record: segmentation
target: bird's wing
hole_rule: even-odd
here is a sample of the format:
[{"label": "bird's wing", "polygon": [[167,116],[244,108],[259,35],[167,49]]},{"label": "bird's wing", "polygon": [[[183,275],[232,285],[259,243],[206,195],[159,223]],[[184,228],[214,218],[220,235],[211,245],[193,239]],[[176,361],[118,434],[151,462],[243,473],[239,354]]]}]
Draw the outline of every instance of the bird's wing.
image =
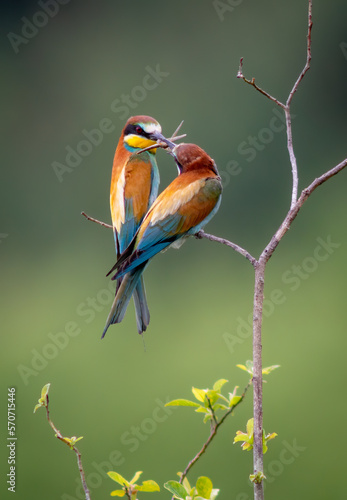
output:
[{"label": "bird's wing", "polygon": [[219,178],[199,179],[173,191],[166,190],[158,197],[142,223],[137,234],[132,243],[119,259],[115,267],[120,268],[115,277],[121,276],[148,260],[178,239],[198,231],[209,219],[210,215],[219,204],[221,192],[221,183]]},{"label": "bird's wing", "polygon": [[118,247],[120,254],[128,247],[149,207],[153,181],[152,166],[147,153],[144,157],[132,155],[117,177],[113,180],[111,190],[111,212],[113,224],[115,231],[115,236],[118,241]]}]

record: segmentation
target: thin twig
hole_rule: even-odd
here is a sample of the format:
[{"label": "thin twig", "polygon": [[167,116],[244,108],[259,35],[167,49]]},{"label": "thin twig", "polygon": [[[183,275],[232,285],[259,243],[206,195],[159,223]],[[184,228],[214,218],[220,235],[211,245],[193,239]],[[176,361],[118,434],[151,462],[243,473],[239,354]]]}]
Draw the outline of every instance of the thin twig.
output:
[{"label": "thin twig", "polygon": [[275,103],[277,105],[283,109],[285,109],[285,105],[255,84],[255,77],[250,80],[246,79],[244,75],[243,74],[243,56],[240,60],[239,69],[236,77],[241,79],[246,83],[252,86],[259,92]]},{"label": "thin twig", "polygon": [[299,84],[310,67],[311,55],[311,44],[312,20],[312,0],[309,0],[308,11],[308,21],[307,44],[307,54],[306,63],[302,71],[294,85],[290,93],[286,102],[286,107],[289,107],[292,100],[294,94],[298,88]]},{"label": "thin twig", "polygon": [[292,131],[291,120],[290,105],[295,92],[296,92],[301,81],[310,67],[311,55],[311,43],[312,21],[312,0],[309,0],[308,11],[308,21],[307,46],[306,63],[301,73],[295,83],[290,93],[286,102],[285,111],[287,135],[287,147],[292,168],[293,185],[292,190],[291,209],[293,208],[297,200],[298,190],[298,173],[296,157],[294,152],[293,145]]},{"label": "thin twig", "polygon": [[177,128],[172,135],[171,139],[170,140],[174,139],[177,135],[184,122],[184,120],[182,120],[180,124],[179,124]]},{"label": "thin twig", "polygon": [[87,215],[83,210],[81,213],[81,215],[82,215],[88,220],[96,223],[104,227],[108,228],[113,229],[113,226],[109,224],[105,223]]},{"label": "thin twig", "polygon": [[205,395],[208,402],[208,406],[211,412],[212,418],[212,419],[211,423],[212,427],[218,424],[218,422],[215,413],[211,404],[210,398],[209,398],[206,393],[206,395]]},{"label": "thin twig", "polygon": [[226,239],[218,237],[200,230],[199,232],[194,235],[197,239],[200,239],[205,238],[211,241],[214,241],[228,246],[246,258],[252,265],[254,268],[257,264],[257,259],[254,258],[249,252],[238,245]]},{"label": "thin twig", "polygon": [[51,420],[49,411],[48,402],[48,395],[47,398],[46,415],[49,424],[55,433],[56,437],[60,440],[66,444],[70,446],[70,447],[76,454],[78,467],[85,496],[86,500],[90,500],[90,493],[86,482],[84,469],[83,468],[81,454],[75,445],[72,446],[66,441],[64,437]]},{"label": "thin twig", "polygon": [[252,382],[249,381],[242,394],[241,399],[226,412],[219,422],[216,423],[212,428],[209,437],[200,450],[188,464],[182,474],[179,482],[182,484],[183,481],[192,467],[199,459],[204,453],[209,445],[212,441],[216,434],[218,429],[222,424],[225,420],[234,410],[244,399],[247,391]]},{"label": "thin twig", "polygon": [[287,135],[287,147],[289,155],[292,171],[292,189],[291,202],[290,209],[294,206],[297,200],[298,186],[298,172],[296,158],[294,153],[293,144],[292,134],[291,115],[289,107],[286,107],[285,110],[286,127]]}]

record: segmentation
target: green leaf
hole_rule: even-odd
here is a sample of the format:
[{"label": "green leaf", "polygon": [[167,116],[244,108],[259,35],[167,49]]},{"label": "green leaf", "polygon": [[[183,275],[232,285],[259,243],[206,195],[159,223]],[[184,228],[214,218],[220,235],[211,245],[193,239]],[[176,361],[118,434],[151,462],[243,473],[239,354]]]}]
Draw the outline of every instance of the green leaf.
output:
[{"label": "green leaf", "polygon": [[215,404],[213,407],[214,412],[215,411],[219,409],[224,410],[228,410],[228,407],[225,405],[218,403],[219,404]]},{"label": "green leaf", "polygon": [[240,432],[242,431],[237,431],[233,441],[234,445],[236,442],[243,441],[242,448],[244,450],[250,451],[251,450],[253,446],[252,445],[249,441],[247,434]]},{"label": "green leaf", "polygon": [[189,400],[183,399],[177,399],[165,404],[165,406],[184,406],[197,407],[201,406],[197,403]]},{"label": "green leaf", "polygon": [[212,415],[213,414],[209,413],[207,414],[206,414],[203,420],[203,423],[205,423],[210,420],[212,420]]},{"label": "green leaf", "polygon": [[242,445],[242,449],[248,451],[250,451],[253,447],[254,438],[253,433],[254,424],[253,423],[253,418],[248,420],[247,425],[247,433],[244,433],[240,431],[237,431],[234,439],[234,443],[235,443],[239,441],[243,441]]},{"label": "green leaf", "polygon": [[110,495],[113,496],[123,497],[125,495],[125,491],[123,490],[115,490],[111,492]]},{"label": "green leaf", "polygon": [[48,394],[50,386],[50,383],[48,383],[42,388],[41,392],[41,396],[39,400],[34,409],[34,413],[41,407],[48,407]]},{"label": "green leaf", "polygon": [[242,364],[235,365],[238,367],[243,370],[247,372],[251,375],[253,376],[253,362],[249,360],[247,360],[245,365],[240,365]]},{"label": "green leaf", "polygon": [[138,486],[137,489],[138,491],[147,492],[151,492],[160,491],[160,487],[159,486],[155,481],[151,480],[145,480],[147,481],[143,481],[142,485]]},{"label": "green leaf", "polygon": [[199,477],[196,483],[196,487],[198,494],[199,495],[206,499],[209,499],[212,491],[213,485],[211,481],[208,477],[202,476],[200,477]]},{"label": "green leaf", "polygon": [[216,381],[213,386],[213,390],[217,392],[218,393],[220,392],[223,385],[229,381],[225,379],[220,379]]},{"label": "green leaf", "polygon": [[209,401],[211,406],[213,406],[219,398],[219,394],[216,391],[212,390],[208,390],[206,394],[206,398],[205,405],[208,406],[209,406],[208,400]]},{"label": "green leaf", "polygon": [[83,439],[83,436],[77,438],[76,436],[72,436],[71,438],[64,437],[65,440],[70,447],[72,449],[79,440]]},{"label": "green leaf", "polygon": [[47,384],[42,388],[41,393],[41,399],[46,399],[46,397],[48,394],[50,387],[50,383]]},{"label": "green leaf", "polygon": [[38,409],[44,406],[41,404],[36,404],[33,412],[35,413],[37,410]]},{"label": "green leaf", "polygon": [[229,402],[229,407],[235,406],[242,398],[241,396],[235,396],[231,397],[231,398]]},{"label": "green leaf", "polygon": [[217,496],[218,495],[220,490],[218,489],[213,489],[210,496],[210,500],[214,500]]},{"label": "green leaf", "polygon": [[268,441],[275,438],[278,435],[275,433],[265,435],[265,431],[263,429],[263,454],[265,454],[266,453],[268,449],[267,442]]},{"label": "green leaf", "polygon": [[194,395],[198,401],[203,402],[205,401],[205,396],[206,392],[202,389],[199,389],[192,387],[192,391]]},{"label": "green leaf", "polygon": [[246,364],[247,369],[253,373],[253,361],[249,360],[248,361],[247,359]]},{"label": "green leaf", "polygon": [[141,471],[137,471],[132,479],[131,478],[130,484],[135,484],[136,482],[139,478],[143,472]]},{"label": "green leaf", "polygon": [[186,500],[188,493],[184,487],[179,483],[177,481],[169,480],[171,481],[167,481],[164,485],[164,487],[168,490],[177,498],[182,500]]},{"label": "green leaf", "polygon": [[110,478],[122,486],[126,485],[128,488],[130,485],[130,483],[119,474],[113,471],[110,471],[107,473]]},{"label": "green leaf", "polygon": [[[190,492],[191,490],[192,489],[190,484],[186,476],[185,478],[184,478],[182,483],[187,492]],[[179,477],[180,479],[182,476],[182,472],[178,472],[177,474]]]},{"label": "green leaf", "polygon": [[266,438],[265,436],[266,441],[273,439],[277,436],[278,436],[277,433],[272,433],[267,435],[266,434]]},{"label": "green leaf", "polygon": [[198,412],[207,413],[210,411],[208,408],[203,407],[199,405],[199,407],[194,411]]},{"label": "green leaf", "polygon": [[267,375],[273,371],[274,370],[280,367],[280,365],[273,365],[268,367],[267,367],[263,369],[262,368],[262,373],[263,375]]},{"label": "green leaf", "polygon": [[236,367],[237,367],[247,372],[248,372],[248,370],[246,366],[241,364],[237,364]]},{"label": "green leaf", "polygon": [[229,399],[228,398],[221,394],[219,394],[219,398],[226,402],[227,403],[229,403]]},{"label": "green leaf", "polygon": [[[183,480],[183,485],[186,490],[189,491],[192,489],[190,484],[186,476]],[[181,475],[180,476],[181,478]]]},{"label": "green leaf", "polygon": [[246,427],[247,429],[247,433],[248,437],[251,437],[253,435],[254,425],[254,419],[252,418],[248,420]]},{"label": "green leaf", "polygon": [[256,474],[251,474],[249,477],[249,478],[253,483],[260,484],[264,478],[265,480],[266,478],[266,477],[263,472],[260,472],[260,471]]},{"label": "green leaf", "polygon": [[[234,440],[234,444],[239,441],[244,441],[242,445],[243,450],[247,450],[249,451],[253,448],[254,440],[254,418],[248,420],[247,425],[247,434],[237,430]],[[268,434],[266,436],[264,429],[263,430],[262,438],[263,450],[264,455],[268,451],[267,441],[274,439],[277,435],[276,433]]]},{"label": "green leaf", "polygon": [[234,443],[241,441],[243,441],[248,438],[247,434],[242,432],[243,431],[238,431],[237,430],[236,435],[234,438]]}]

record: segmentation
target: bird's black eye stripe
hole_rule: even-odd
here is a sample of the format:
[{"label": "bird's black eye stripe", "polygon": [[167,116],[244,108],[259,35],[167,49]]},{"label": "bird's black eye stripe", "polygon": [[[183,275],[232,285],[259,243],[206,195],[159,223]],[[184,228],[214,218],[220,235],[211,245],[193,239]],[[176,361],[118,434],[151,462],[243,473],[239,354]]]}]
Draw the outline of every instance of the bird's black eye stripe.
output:
[{"label": "bird's black eye stripe", "polygon": [[140,125],[132,124],[128,124],[124,132],[124,136],[132,134],[137,135],[148,138],[149,137],[148,133],[146,133]]}]

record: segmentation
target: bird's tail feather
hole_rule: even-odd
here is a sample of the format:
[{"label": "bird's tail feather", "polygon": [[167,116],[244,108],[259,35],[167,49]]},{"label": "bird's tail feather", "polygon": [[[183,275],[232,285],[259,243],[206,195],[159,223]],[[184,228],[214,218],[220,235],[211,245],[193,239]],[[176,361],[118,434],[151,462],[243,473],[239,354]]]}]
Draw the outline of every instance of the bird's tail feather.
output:
[{"label": "bird's tail feather", "polygon": [[111,324],[120,323],[123,319],[128,305],[135,288],[138,283],[145,266],[145,265],[137,267],[134,271],[129,273],[121,280],[119,280],[117,287],[116,295],[106,322],[106,324],[102,336],[103,339],[108,329]]},{"label": "bird's tail feather", "polygon": [[141,334],[146,330],[149,324],[150,320],[150,315],[148,306],[147,302],[145,288],[142,275],[137,284],[133,294],[134,301],[135,307],[136,318],[138,333]]}]

